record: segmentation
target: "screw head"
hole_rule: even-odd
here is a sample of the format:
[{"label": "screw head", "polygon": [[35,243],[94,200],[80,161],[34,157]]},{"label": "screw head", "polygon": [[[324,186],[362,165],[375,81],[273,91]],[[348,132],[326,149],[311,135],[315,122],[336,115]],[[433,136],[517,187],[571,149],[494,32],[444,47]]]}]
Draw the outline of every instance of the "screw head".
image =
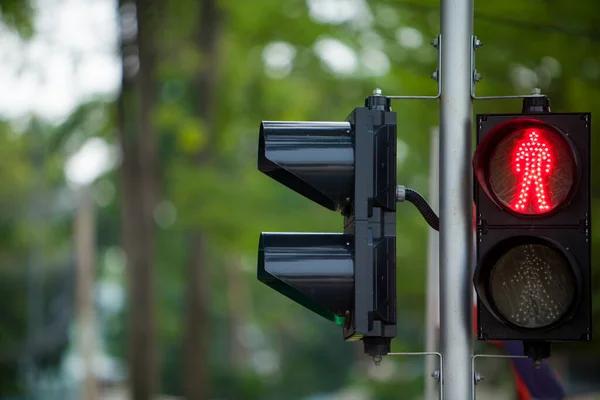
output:
[{"label": "screw head", "polygon": [[475,372],[474,376],[475,384],[479,383],[480,381],[485,379],[486,378],[479,373],[480,372]]},{"label": "screw head", "polygon": [[476,49],[482,46],[483,44],[481,40],[477,39],[475,39],[474,44],[474,48]]},{"label": "screw head", "polygon": [[535,95],[541,95],[541,88],[533,88],[532,90],[532,94]]},{"label": "screw head", "polygon": [[435,380],[439,381],[440,379],[440,372],[439,370],[435,370],[431,375]]},{"label": "screw head", "polygon": [[474,73],[473,78],[474,82],[477,82],[481,81],[482,77],[482,75],[476,71],[474,71]]},{"label": "screw head", "polygon": [[379,366],[381,363],[383,359],[384,358],[380,355],[375,355],[373,356],[372,356],[374,364],[377,366]]},{"label": "screw head", "polygon": [[377,88],[373,90],[373,95],[377,96],[381,96],[382,94],[382,90],[379,88]]},{"label": "screw head", "polygon": [[436,37],[431,41],[431,45],[435,48],[437,48],[439,45],[439,41],[438,37]]},{"label": "screw head", "polygon": [[432,79],[437,82],[439,78],[439,73],[437,68],[436,71],[433,72],[431,76]]}]

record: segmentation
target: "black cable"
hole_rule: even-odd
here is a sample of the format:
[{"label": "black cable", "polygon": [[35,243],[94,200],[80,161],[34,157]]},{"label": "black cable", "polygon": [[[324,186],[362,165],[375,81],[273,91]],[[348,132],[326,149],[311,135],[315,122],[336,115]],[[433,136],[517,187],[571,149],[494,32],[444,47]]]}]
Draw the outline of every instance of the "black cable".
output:
[{"label": "black cable", "polygon": [[410,202],[415,205],[426,221],[434,230],[439,231],[439,218],[433,210],[429,205],[423,196],[416,191],[409,188],[405,188],[405,200]]}]

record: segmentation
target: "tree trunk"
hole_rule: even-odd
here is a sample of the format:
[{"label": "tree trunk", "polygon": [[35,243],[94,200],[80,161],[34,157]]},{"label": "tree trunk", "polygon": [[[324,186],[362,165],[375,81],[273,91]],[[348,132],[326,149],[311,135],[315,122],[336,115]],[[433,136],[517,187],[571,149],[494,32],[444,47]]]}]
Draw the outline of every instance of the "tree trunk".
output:
[{"label": "tree trunk", "polygon": [[184,398],[191,400],[203,400],[208,398],[208,352],[207,339],[210,334],[208,328],[208,311],[206,304],[208,298],[207,289],[208,285],[207,280],[208,273],[205,262],[205,237],[198,231],[188,233],[187,243],[188,247],[188,258],[186,271],[188,286],[186,304],[187,321],[184,349]]},{"label": "tree trunk", "polygon": [[[206,237],[199,227],[188,234],[188,261],[187,270],[188,282],[187,305],[187,324],[184,357],[184,395],[187,400],[204,400],[209,398],[209,388],[207,342],[209,331],[208,310],[207,303],[208,297],[207,290],[210,286],[208,282],[209,275],[206,262]],[[203,64],[195,82],[196,94],[198,98],[197,113],[204,123],[210,136],[215,130],[215,124],[213,120],[215,99],[216,75],[218,68],[218,46],[221,21],[221,15],[218,9],[217,0],[201,0],[199,21],[194,36]],[[196,155],[196,161],[199,168],[207,167],[211,161],[214,142],[209,135],[207,148]]]},{"label": "tree trunk", "polygon": [[[155,356],[152,265],[154,256],[154,230],[153,213],[156,201],[156,164],[154,131],[151,117],[155,103],[155,58],[153,52],[154,17],[154,4],[150,1],[134,1],[120,0],[121,26],[122,86],[118,104],[118,121],[122,151],[122,163],[121,170],[123,197],[122,217],[124,245],[129,273],[129,369],[132,400],[149,400],[155,396],[157,378]],[[137,21],[137,36],[133,21]]]}]

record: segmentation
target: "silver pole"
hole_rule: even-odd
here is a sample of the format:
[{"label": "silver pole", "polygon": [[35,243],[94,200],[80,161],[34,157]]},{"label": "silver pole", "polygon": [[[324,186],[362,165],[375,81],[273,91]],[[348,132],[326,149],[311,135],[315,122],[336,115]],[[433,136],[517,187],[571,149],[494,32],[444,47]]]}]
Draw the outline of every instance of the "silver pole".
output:
[{"label": "silver pole", "polygon": [[94,359],[96,351],[96,338],[95,311],[93,299],[95,272],[96,248],[96,217],[91,185],[87,184],[79,190],[80,197],[74,220],[74,240],[77,262],[77,278],[76,285],[77,293],[76,297],[78,324],[78,335],[77,340],[78,352],[81,359],[83,376],[80,387],[80,398],[84,400],[95,400],[99,399],[97,382],[94,369]]},{"label": "silver pole", "polygon": [[472,222],[472,169],[471,162],[472,152],[471,43],[473,31],[473,0],[441,0],[441,33],[443,42],[442,57],[442,92],[440,100],[440,289],[440,322],[441,350],[446,368],[443,375],[443,392],[446,400],[462,400],[471,398],[471,384],[470,367],[472,352],[472,313],[473,307],[471,282],[473,267]]},{"label": "silver pole", "polygon": [[[438,352],[438,344],[439,306],[439,233],[432,229],[428,229],[428,258],[426,290],[426,325],[425,348],[426,352]],[[429,184],[429,201],[432,208],[437,213],[439,208],[439,127],[433,127],[431,134],[430,165]],[[425,364],[425,399],[429,400],[436,398],[438,390],[436,380],[432,378],[431,374],[437,369],[436,360],[432,357],[426,357]]]}]

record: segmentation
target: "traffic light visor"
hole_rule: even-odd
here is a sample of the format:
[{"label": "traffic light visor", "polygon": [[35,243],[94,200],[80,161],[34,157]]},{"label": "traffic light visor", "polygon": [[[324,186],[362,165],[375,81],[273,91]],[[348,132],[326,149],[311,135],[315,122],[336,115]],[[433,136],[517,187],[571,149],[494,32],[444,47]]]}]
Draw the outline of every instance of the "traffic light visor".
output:
[{"label": "traffic light visor", "polygon": [[553,326],[568,318],[579,296],[579,282],[570,261],[560,249],[552,243],[540,237],[515,237],[500,243],[483,259],[478,268],[475,285],[479,295],[490,310],[508,324],[525,329],[535,329]]},{"label": "traffic light visor", "polygon": [[552,126],[537,120],[518,118],[500,125],[489,132],[477,149],[474,159],[474,166],[477,177],[485,192],[500,206],[520,215],[543,215],[551,212],[569,201],[577,179],[577,164],[573,148],[564,133]]},{"label": "traffic light visor", "polygon": [[287,297],[318,314],[341,325],[348,311],[352,309],[354,294],[354,268],[351,236],[342,234],[263,233],[259,241],[258,279]]},{"label": "traffic light visor", "polygon": [[262,121],[260,128],[258,155],[258,169],[262,172],[300,194],[331,210],[339,210],[351,202],[354,180],[354,150],[350,124],[346,122],[282,122]]}]

